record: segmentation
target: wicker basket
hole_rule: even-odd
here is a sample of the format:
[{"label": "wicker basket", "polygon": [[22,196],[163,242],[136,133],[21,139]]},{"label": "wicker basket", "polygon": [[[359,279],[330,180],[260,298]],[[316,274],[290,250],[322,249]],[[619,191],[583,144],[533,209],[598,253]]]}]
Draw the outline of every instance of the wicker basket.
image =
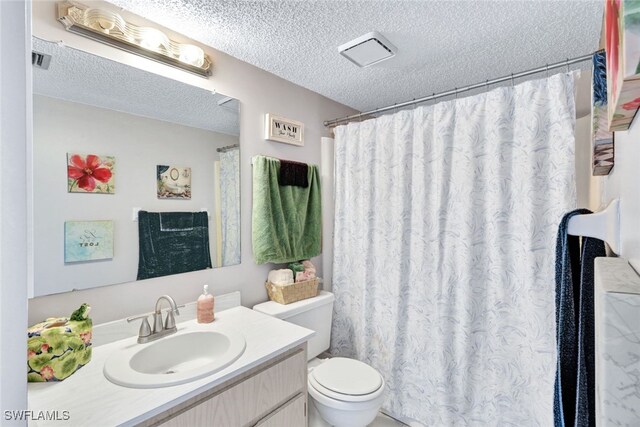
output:
[{"label": "wicker basket", "polygon": [[287,304],[317,296],[319,279],[316,278],[309,280],[286,285],[277,285],[267,281],[265,284],[270,300],[283,304]]}]

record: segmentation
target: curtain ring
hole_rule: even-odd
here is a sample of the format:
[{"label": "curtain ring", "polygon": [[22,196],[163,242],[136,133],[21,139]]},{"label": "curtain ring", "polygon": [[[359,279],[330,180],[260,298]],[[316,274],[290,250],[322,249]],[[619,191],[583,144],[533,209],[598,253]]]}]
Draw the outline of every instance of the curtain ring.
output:
[{"label": "curtain ring", "polygon": [[359,123],[363,122],[362,121],[362,113],[359,113]]},{"label": "curtain ring", "polygon": [[398,111],[396,106],[397,104],[397,103],[394,103],[394,113],[395,115]]},{"label": "curtain ring", "polygon": [[456,87],[457,88],[453,88],[455,89],[455,93],[454,94],[456,100],[457,98],[458,92],[458,88]]},{"label": "curtain ring", "polygon": [[485,90],[488,90],[489,82],[488,84],[488,79],[486,79],[485,84]]},{"label": "curtain ring", "polygon": [[546,76],[548,79],[549,75],[549,65],[547,62],[546,67]]},{"label": "curtain ring", "polygon": [[567,58],[566,61],[567,73],[569,73],[569,58]]},{"label": "curtain ring", "polygon": [[512,72],[511,74],[511,84],[513,88],[514,85],[514,76]]}]

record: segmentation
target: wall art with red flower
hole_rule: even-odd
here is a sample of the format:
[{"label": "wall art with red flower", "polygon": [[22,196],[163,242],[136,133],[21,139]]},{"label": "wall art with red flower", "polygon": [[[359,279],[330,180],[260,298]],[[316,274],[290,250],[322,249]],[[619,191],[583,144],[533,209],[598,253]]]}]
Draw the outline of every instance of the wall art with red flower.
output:
[{"label": "wall art with red flower", "polygon": [[73,193],[90,193],[115,194],[114,176],[115,166],[115,157],[111,156],[90,154],[67,153],[68,192]]},{"label": "wall art with red flower", "polygon": [[634,0],[605,0],[605,37],[606,67],[608,94],[608,131],[627,130],[631,124],[640,104],[640,1]]}]

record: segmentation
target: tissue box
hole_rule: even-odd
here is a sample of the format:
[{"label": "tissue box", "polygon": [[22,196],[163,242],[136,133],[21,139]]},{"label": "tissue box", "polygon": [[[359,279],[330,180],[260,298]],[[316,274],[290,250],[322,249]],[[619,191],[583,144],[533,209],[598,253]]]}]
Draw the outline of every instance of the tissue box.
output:
[{"label": "tissue box", "polygon": [[91,360],[92,348],[91,349],[92,322],[90,318],[80,321],[72,321],[64,317],[59,318],[50,318],[29,328],[28,333],[28,345],[27,376],[28,382],[62,381],[68,377]]}]

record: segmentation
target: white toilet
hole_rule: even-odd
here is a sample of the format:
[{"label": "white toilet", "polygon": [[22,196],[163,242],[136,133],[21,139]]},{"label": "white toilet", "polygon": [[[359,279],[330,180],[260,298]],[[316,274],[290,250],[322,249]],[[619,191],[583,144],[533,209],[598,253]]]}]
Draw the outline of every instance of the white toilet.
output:
[{"label": "white toilet", "polygon": [[382,404],[385,385],[384,379],[375,369],[365,363],[351,359],[339,357],[321,360],[314,358],[329,348],[334,297],[332,293],[321,291],[318,296],[286,305],[271,301],[259,304],[252,308],[256,311],[279,318],[315,331],[316,335],[308,341],[308,358],[309,362],[308,391],[310,399],[323,419],[330,424],[337,427],[364,427],[373,421],[377,415]]}]

